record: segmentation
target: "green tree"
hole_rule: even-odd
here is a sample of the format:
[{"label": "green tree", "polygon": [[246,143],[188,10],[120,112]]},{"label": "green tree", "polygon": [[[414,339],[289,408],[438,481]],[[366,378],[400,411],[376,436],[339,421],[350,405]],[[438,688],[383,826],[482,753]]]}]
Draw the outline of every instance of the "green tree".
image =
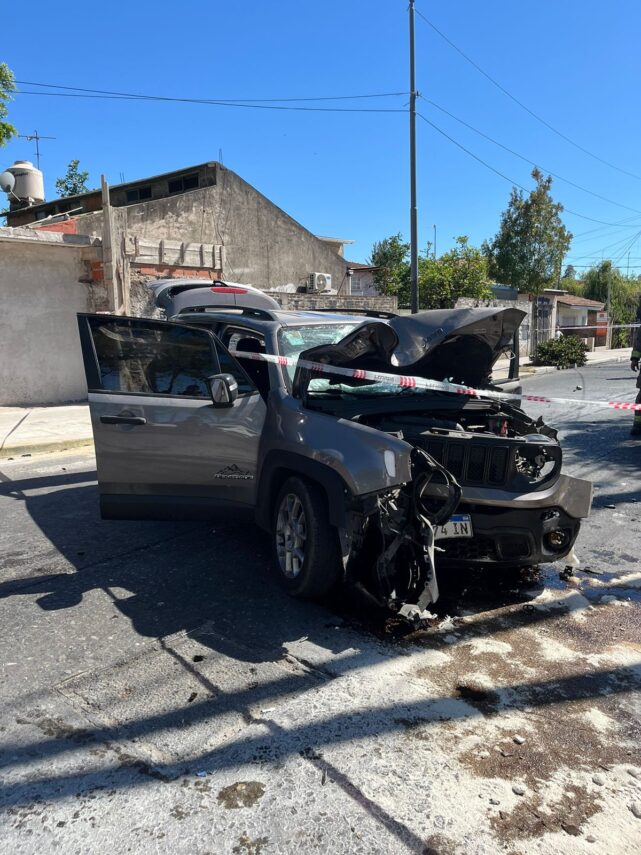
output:
[{"label": "green tree", "polygon": [[480,248],[471,246],[467,236],[460,236],[455,239],[455,246],[436,260],[428,255],[419,259],[419,308],[426,309],[453,308],[459,298],[470,298],[479,300],[491,298],[492,294],[488,284],[488,270],[487,259]]},{"label": "green tree", "polygon": [[368,261],[370,265],[378,268],[374,274],[374,281],[381,294],[390,295],[397,295],[407,287],[409,290],[410,272],[410,266],[408,260],[410,245],[404,242],[401,234],[397,233],[374,244]]},{"label": "green tree", "polygon": [[13,73],[5,63],[0,63],[0,146],[4,146],[9,140],[17,134],[17,129],[11,124],[5,120],[8,114],[8,102],[13,99],[11,93],[15,91],[15,81]]},{"label": "green tree", "polygon": [[567,265],[563,274],[563,279],[570,280],[576,280],[576,269],[572,264]]},{"label": "green tree", "polygon": [[88,171],[79,171],[79,160],[76,159],[69,162],[66,174],[63,178],[56,179],[55,186],[60,197],[68,197],[88,192],[88,187],[86,183],[89,175]]},{"label": "green tree", "polygon": [[[641,282],[636,278],[623,276],[610,260],[604,260],[598,265],[590,269],[584,277],[584,285],[583,296],[607,304],[609,284],[611,299],[611,320],[613,324],[629,324],[635,321],[641,295]],[[612,347],[621,347],[628,346],[630,342],[630,330],[614,330],[612,336]]]},{"label": "green tree", "polygon": [[[564,207],[552,199],[550,192],[552,181],[551,175],[546,177],[536,168],[531,173],[536,185],[528,196],[516,188],[512,189],[508,207],[503,213],[498,233],[490,243],[485,243],[483,248],[488,258],[490,275],[498,281],[508,284],[534,296],[540,294],[543,289],[551,286],[558,280],[562,261],[570,246],[572,235],[565,227],[560,216]],[[532,331],[536,343],[536,329],[537,313],[533,310],[532,321]]]}]

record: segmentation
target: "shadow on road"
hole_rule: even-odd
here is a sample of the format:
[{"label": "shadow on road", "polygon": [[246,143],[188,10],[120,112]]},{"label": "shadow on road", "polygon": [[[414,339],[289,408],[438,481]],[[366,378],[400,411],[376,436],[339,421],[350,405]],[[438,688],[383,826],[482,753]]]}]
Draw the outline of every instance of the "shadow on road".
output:
[{"label": "shadow on road", "polygon": [[[286,730],[268,717],[259,719],[268,732],[244,736],[190,761],[153,764],[122,758],[117,767],[96,771],[50,772],[45,766],[57,756],[78,750],[89,742],[150,739],[157,731],[178,726],[187,728],[205,720],[214,727],[218,717],[231,709],[241,714],[248,726],[257,721],[249,706],[309,691],[311,686],[370,666],[371,649],[354,649],[353,625],[376,628],[380,656],[406,658],[411,641],[385,640],[385,627],[349,606],[332,604],[333,612],[320,605],[290,600],[270,576],[268,539],[245,520],[226,524],[223,532],[216,524],[101,522],[93,471],[14,481],[3,478],[0,494],[25,503],[25,510],[47,538],[76,571],[28,576],[0,584],[0,598],[35,594],[37,607],[49,611],[73,612],[88,591],[104,590],[142,638],[162,640],[183,631],[217,653],[229,655],[231,639],[234,656],[256,664],[281,661],[287,644],[304,636],[330,653],[342,655],[331,674],[313,673],[312,683],[295,672],[231,693],[219,692],[172,712],[142,716],[118,729],[97,726],[84,729],[80,735],[72,729],[44,740],[4,745],[4,768],[40,762],[40,774],[25,783],[0,784],[0,803],[22,804],[44,796],[49,802],[102,786],[125,789],[143,785],[150,777],[167,781],[196,768],[226,769],[263,760],[278,761],[299,753],[327,774],[392,834],[416,852],[424,845],[409,828],[363,794],[350,779],[322,757],[322,749],[356,740],[402,731],[408,719],[428,725],[441,721],[445,707],[451,720],[497,715],[498,711],[456,698],[429,697],[413,703],[374,705],[360,711],[334,712],[319,720],[298,722]],[[542,591],[541,577],[535,575],[492,576],[464,572],[441,574],[440,614],[477,613],[468,634],[481,639],[506,631],[505,607],[525,603]],[[627,693],[640,688],[639,674],[631,666],[510,685],[502,692],[511,698],[510,709],[547,708],[558,703]],[[510,612],[509,627],[533,627],[551,619],[551,612],[530,608]],[[170,652],[183,668],[199,673],[195,665]],[[438,638],[422,637],[421,646],[443,646]],[[345,626],[346,632],[330,631]]]}]

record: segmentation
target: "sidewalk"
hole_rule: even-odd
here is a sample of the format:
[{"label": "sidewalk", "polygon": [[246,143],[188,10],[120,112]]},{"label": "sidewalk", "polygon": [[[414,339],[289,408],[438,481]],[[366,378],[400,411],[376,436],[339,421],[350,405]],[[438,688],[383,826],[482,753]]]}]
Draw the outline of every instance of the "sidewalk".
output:
[{"label": "sidewalk", "polygon": [[76,448],[93,444],[91,424],[88,405],[84,403],[59,406],[42,406],[30,408],[12,407],[0,407],[0,459]]},{"label": "sidewalk", "polygon": [[[588,365],[611,361],[622,362],[629,362],[632,350],[632,348],[623,348],[613,349],[599,348],[592,352],[588,352],[586,356]],[[521,377],[534,373],[546,373],[557,370],[552,366],[535,366],[531,364],[529,357],[520,357],[520,373]],[[509,369],[510,360],[506,359],[501,359],[495,365],[493,374],[495,378],[507,376]]]},{"label": "sidewalk", "polygon": [[[91,424],[88,405],[84,403],[59,406],[42,406],[30,408],[12,407],[0,407],[0,459],[12,458],[39,453],[46,453],[93,445]],[[600,349],[587,355],[587,365],[609,361],[629,362],[632,348],[611,350]],[[557,370],[552,367],[530,366],[529,359],[525,358],[520,361],[521,377],[533,373],[544,373]],[[506,377],[509,369],[509,359],[497,361],[494,372],[495,378]]]}]

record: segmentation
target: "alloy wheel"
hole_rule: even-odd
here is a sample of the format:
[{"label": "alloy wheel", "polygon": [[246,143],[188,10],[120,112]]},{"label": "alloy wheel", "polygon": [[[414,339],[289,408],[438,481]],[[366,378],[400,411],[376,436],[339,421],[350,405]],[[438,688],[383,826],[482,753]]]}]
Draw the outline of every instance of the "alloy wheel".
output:
[{"label": "alloy wheel", "polygon": [[305,557],[305,548],[307,533],[305,513],[300,497],[293,493],[288,493],[283,498],[278,513],[276,527],[276,551],[281,570],[286,577],[290,579],[296,578],[302,570]]}]

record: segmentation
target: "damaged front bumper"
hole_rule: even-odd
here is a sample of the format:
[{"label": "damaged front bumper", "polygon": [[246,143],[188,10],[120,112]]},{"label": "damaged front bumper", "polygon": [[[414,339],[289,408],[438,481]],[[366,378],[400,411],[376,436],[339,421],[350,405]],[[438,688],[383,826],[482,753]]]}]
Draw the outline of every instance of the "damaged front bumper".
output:
[{"label": "damaged front bumper", "polygon": [[[592,499],[591,482],[562,475],[547,489],[520,494],[484,488],[460,487],[448,472],[427,454],[415,448],[412,460],[413,480],[395,490],[367,497],[357,512],[352,514],[349,538],[343,537],[347,581],[362,587],[380,604],[403,614],[409,611],[419,614],[438,598],[436,568],[455,564],[460,565],[518,567],[559,560],[570,553],[578,535],[581,519],[588,516]],[[470,515],[474,537],[438,539],[435,544],[435,531],[456,511]]]}]

